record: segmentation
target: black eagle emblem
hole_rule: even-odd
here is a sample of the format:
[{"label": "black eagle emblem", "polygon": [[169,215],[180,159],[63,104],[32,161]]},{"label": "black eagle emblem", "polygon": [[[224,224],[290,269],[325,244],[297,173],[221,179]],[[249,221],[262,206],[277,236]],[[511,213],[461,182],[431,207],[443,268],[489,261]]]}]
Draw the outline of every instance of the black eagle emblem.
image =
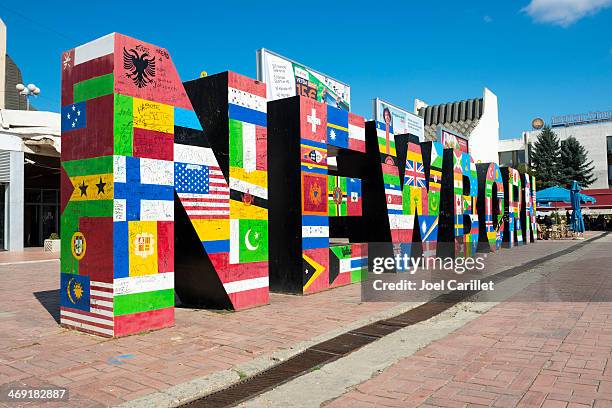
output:
[{"label": "black eagle emblem", "polygon": [[150,56],[147,52],[143,52],[140,56],[135,49],[131,49],[127,52],[124,46],[123,51],[123,63],[124,69],[130,71],[127,75],[128,78],[132,79],[134,83],[137,87],[142,88],[146,86],[153,81],[153,77],[155,76],[155,57],[146,58]]}]

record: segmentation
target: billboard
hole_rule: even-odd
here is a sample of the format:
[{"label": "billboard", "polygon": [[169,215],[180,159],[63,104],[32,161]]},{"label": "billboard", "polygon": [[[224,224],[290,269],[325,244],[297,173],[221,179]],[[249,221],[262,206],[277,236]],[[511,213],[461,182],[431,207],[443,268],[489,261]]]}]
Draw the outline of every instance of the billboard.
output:
[{"label": "billboard", "polygon": [[[378,98],[373,100],[373,115],[376,121],[384,123],[389,119],[394,134],[404,134],[409,133],[419,137],[419,141],[424,141],[424,120],[418,116],[411,113]],[[385,117],[385,110],[389,110],[390,116]]]},{"label": "billboard", "polygon": [[453,132],[448,129],[443,127],[439,125],[437,128],[437,140],[443,144],[444,148],[450,148],[457,149],[464,153],[469,153],[469,146],[468,139],[464,136]]},{"label": "billboard", "polygon": [[257,51],[257,80],[266,83],[268,100],[275,100],[298,95],[307,97],[347,111],[350,111],[350,86],[335,79],[290,59],[263,48]]}]

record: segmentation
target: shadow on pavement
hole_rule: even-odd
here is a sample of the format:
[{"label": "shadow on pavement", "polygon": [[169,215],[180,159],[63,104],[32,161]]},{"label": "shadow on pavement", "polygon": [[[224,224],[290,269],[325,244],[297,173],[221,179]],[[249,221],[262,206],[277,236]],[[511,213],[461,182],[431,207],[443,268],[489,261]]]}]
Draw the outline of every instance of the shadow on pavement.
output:
[{"label": "shadow on pavement", "polygon": [[54,319],[59,325],[60,321],[60,300],[59,289],[54,289],[56,290],[51,290],[35,292],[33,294],[39,302],[47,311]]}]

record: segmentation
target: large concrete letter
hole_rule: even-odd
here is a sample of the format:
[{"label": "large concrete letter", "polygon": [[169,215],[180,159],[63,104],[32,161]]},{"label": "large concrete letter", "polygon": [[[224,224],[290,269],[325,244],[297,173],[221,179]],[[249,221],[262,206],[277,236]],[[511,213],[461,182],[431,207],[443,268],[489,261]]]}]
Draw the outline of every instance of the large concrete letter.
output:
[{"label": "large concrete letter", "polygon": [[237,310],[269,303],[268,258],[268,208],[266,88],[265,84],[232,72],[225,72],[186,82],[185,87],[204,130],[196,123],[185,123],[175,129],[175,190],[177,194],[176,213],[176,292],[183,303],[194,305]]},{"label": "large concrete letter", "polygon": [[523,237],[523,232],[520,215],[523,203],[522,197],[523,193],[520,171],[510,167],[502,167],[501,172],[505,187],[505,205],[506,205],[504,217],[505,225],[505,230],[503,236],[503,241],[507,247],[511,247],[524,244]]},{"label": "large concrete letter", "polygon": [[504,200],[504,186],[499,166],[495,163],[490,163],[480,164],[476,164],[479,184],[478,211],[482,218],[484,215],[484,223],[480,222],[479,226],[480,232],[480,243],[487,243],[482,248],[491,251],[496,251],[501,247],[504,228],[503,216],[505,211]]},{"label": "large concrete letter", "polygon": [[120,336],[172,325],[174,321],[174,284],[173,233],[174,221],[173,186],[174,181],[173,146],[175,118],[195,116],[167,50],[122,35],[113,33],[64,53],[62,57],[62,182],[61,320],[64,326],[105,336]]},{"label": "large concrete letter", "polygon": [[[304,294],[324,290],[330,287],[361,280],[365,271],[364,260],[367,256],[365,248],[354,239],[362,237],[363,224],[356,221],[362,212],[361,182],[351,174],[341,174],[344,161],[351,159],[341,153],[349,150],[364,151],[363,118],[348,113],[308,98],[297,96],[268,103],[268,150],[272,159],[269,163],[270,189],[270,288],[275,291]],[[344,241],[335,242],[333,228],[341,232]]]}]

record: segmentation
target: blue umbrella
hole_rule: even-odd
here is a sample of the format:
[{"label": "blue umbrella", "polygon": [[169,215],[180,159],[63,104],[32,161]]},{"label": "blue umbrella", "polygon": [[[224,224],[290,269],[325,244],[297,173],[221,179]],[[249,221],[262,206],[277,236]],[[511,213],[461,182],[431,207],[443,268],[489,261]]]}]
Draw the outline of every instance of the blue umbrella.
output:
[{"label": "blue umbrella", "polygon": [[[571,203],[571,196],[570,191],[562,187],[558,186],[554,186],[536,192],[536,203],[564,202]],[[592,197],[584,194],[580,194],[580,198],[581,202],[586,203],[594,203],[596,200]]]},{"label": "blue umbrella", "polygon": [[573,231],[579,233],[583,233],[585,229],[582,215],[580,206],[581,198],[580,187],[577,181],[573,181],[572,186],[570,193],[571,199],[571,203],[573,211],[571,221],[571,226]]}]

